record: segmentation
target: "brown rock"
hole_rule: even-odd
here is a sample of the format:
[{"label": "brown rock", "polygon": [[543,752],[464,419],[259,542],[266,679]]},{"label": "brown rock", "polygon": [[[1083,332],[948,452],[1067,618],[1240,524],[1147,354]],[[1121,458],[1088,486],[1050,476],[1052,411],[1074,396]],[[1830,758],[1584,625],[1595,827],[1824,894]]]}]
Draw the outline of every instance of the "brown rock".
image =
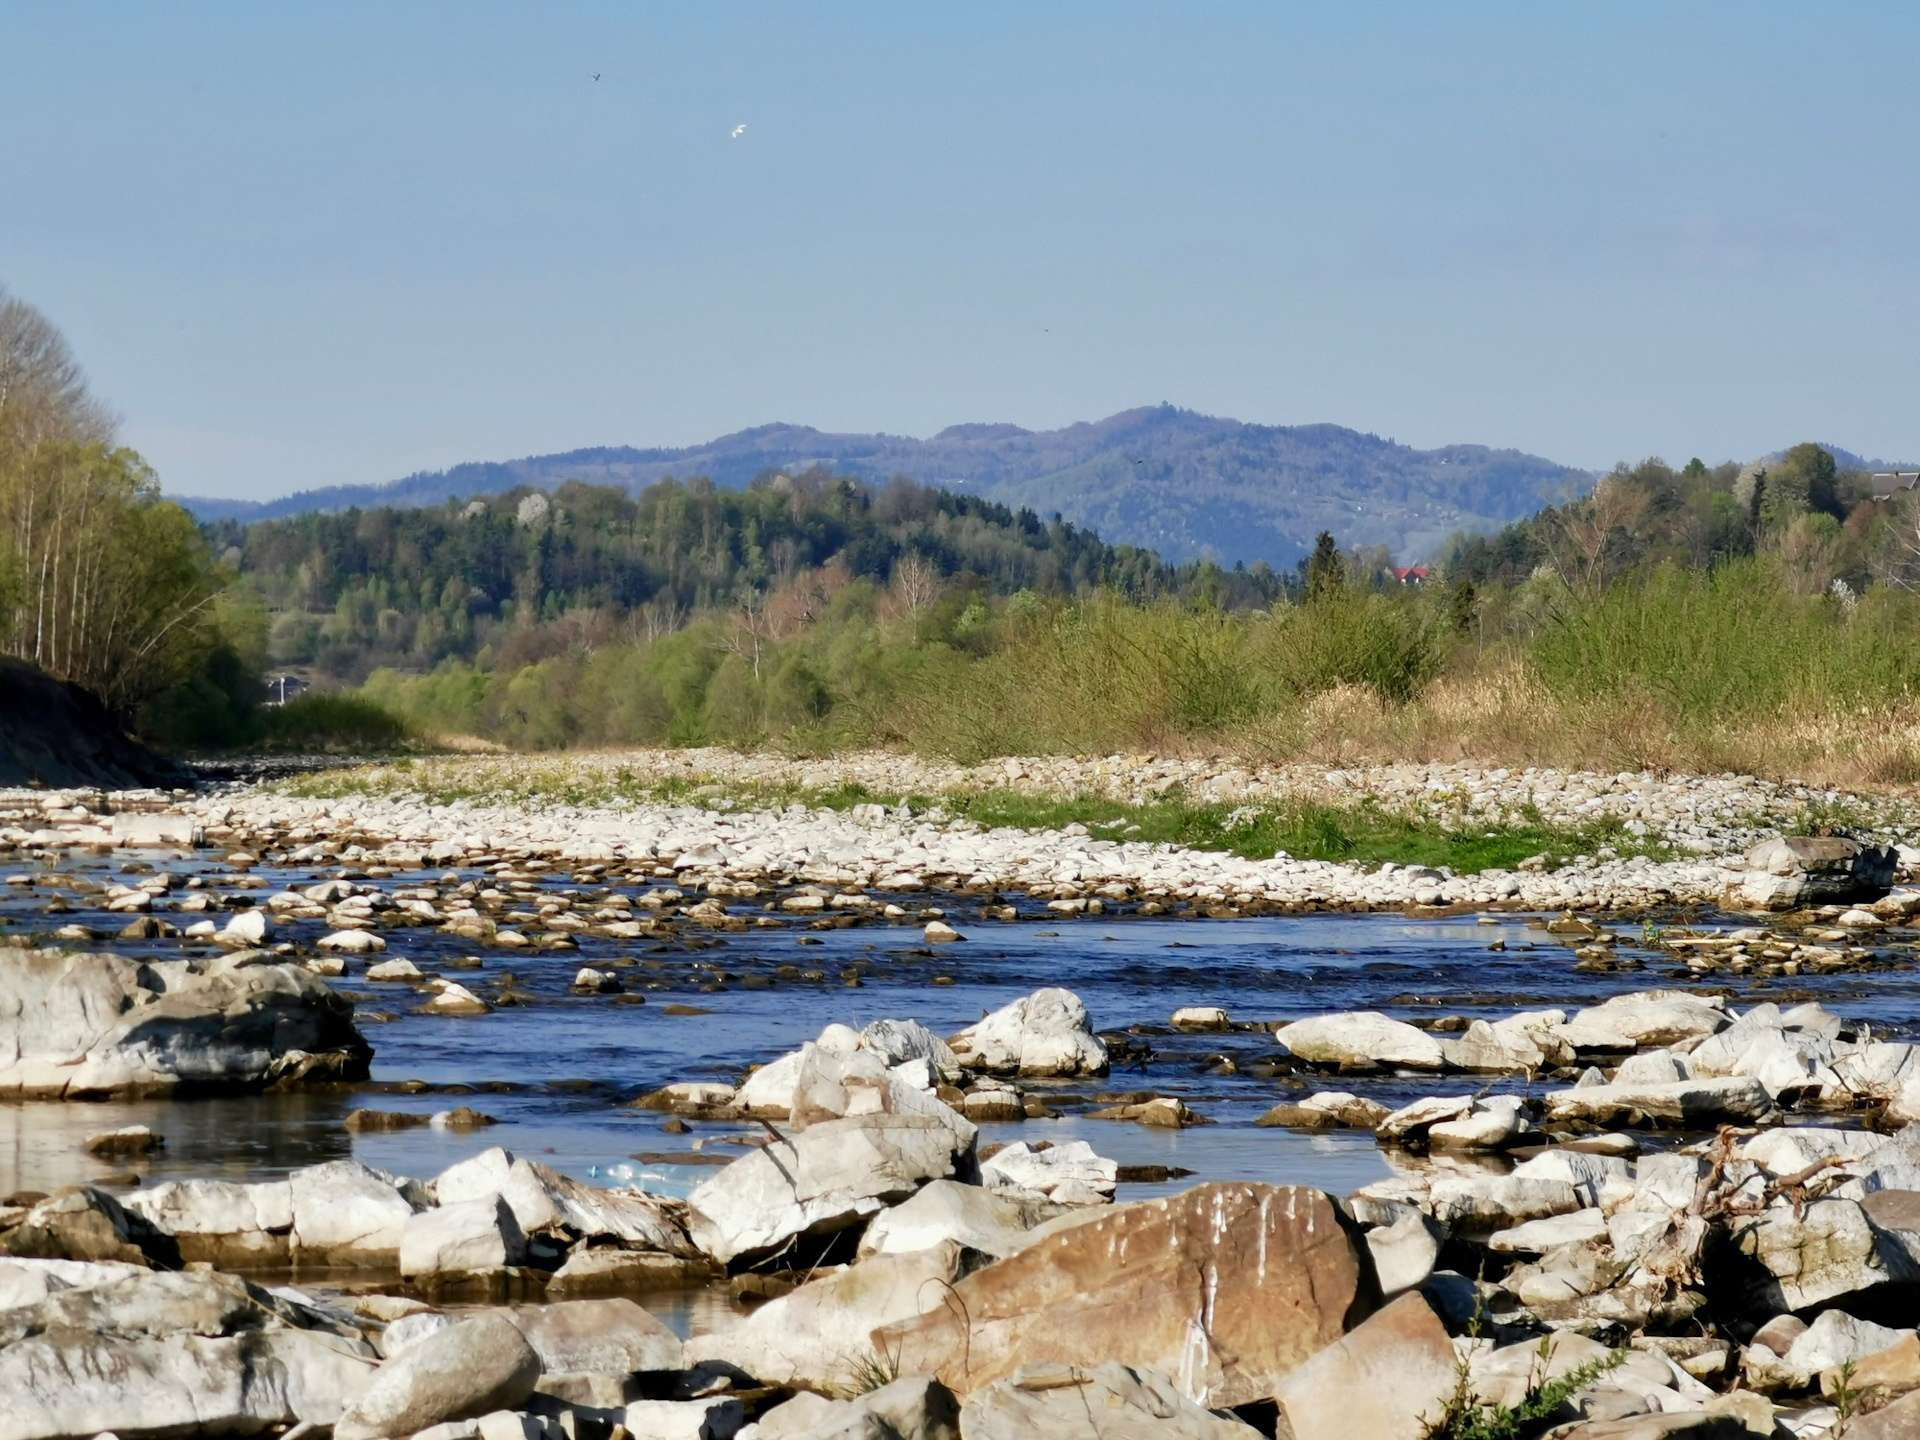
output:
[{"label": "brown rock", "polygon": [[143,1156],[164,1145],[164,1139],[146,1126],[136,1125],[94,1134],[85,1141],[85,1149],[96,1156]]},{"label": "brown rock", "polygon": [[1333,1201],[1316,1190],[1234,1182],[1199,1186],[1178,1196],[1132,1205],[1057,1234],[958,1282],[946,1304],[925,1315],[873,1331],[874,1350],[894,1358],[900,1373],[933,1373],[963,1395],[1035,1363],[1088,1364],[1109,1360],[1166,1373],[1183,1392],[1207,1407],[1232,1406],[1269,1398],[1287,1373],[1342,1336],[1375,1303],[1354,1240]]},{"label": "brown rock", "polygon": [[1362,1434],[1370,1440],[1421,1440],[1441,1417],[1457,1384],[1456,1356],[1445,1328],[1422,1296],[1411,1292],[1392,1302],[1349,1334],[1322,1350],[1282,1379],[1273,1396],[1295,1440],[1349,1440]]},{"label": "brown rock", "polygon": [[386,1111],[361,1108],[350,1112],[343,1122],[344,1128],[353,1133],[392,1131],[429,1126],[430,1116],[423,1113]]}]

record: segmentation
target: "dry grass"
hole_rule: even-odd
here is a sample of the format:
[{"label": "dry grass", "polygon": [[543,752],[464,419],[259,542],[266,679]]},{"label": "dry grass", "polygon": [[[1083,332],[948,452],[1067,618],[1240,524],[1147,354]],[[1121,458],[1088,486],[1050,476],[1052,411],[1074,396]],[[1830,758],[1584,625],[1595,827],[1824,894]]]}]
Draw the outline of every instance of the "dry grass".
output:
[{"label": "dry grass", "polygon": [[1383,704],[1371,690],[1345,685],[1312,697],[1294,711],[1248,728],[1223,747],[1257,759],[1335,764],[1472,761],[1484,765],[1691,774],[1732,773],[1860,791],[1906,790],[1920,780],[1920,702],[1756,717],[1736,724],[1691,721],[1641,694],[1582,701],[1554,695],[1516,664],[1475,676],[1444,678],[1406,706]]}]

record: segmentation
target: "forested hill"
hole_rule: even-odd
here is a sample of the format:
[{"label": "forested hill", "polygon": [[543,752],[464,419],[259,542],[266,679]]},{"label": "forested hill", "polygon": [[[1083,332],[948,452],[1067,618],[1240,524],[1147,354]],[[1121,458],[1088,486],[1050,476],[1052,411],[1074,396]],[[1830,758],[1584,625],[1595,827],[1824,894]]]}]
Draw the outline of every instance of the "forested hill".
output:
[{"label": "forested hill", "polygon": [[1321,529],[1356,545],[1383,544],[1408,561],[1434,555],[1453,532],[1497,529],[1583,488],[1591,477],[1536,456],[1468,444],[1423,451],[1333,425],[1261,426],[1160,405],[1046,432],[1009,425],[958,425],[926,440],[879,434],[835,434],[787,424],[761,426],[687,449],[600,448],[417,474],[389,484],[315,490],[260,504],[194,499],[183,501],[202,519],[261,519],[360,506],[424,506],[531,485],[548,491],[571,479],[636,491],[662,478],[705,476],[724,488],[741,488],[770,469],[794,472],[814,465],[874,481],[898,476],[1066,519],[1115,543],[1153,549],[1176,563],[1210,553],[1226,565],[1264,560],[1281,569],[1304,557]]},{"label": "forested hill", "polygon": [[1201,565],[1173,567],[1149,551],[1107,544],[1091,532],[982,499],[894,481],[879,486],[811,470],[725,491],[706,481],[656,483],[633,497],[618,488],[568,482],[551,494],[524,489],[484,499],[408,508],[384,507],[211,525],[215,547],[267,611],[270,660],[277,665],[314,665],[329,678],[357,680],[379,665],[421,670],[447,659],[516,665],[576,645],[671,632],[694,614],[740,610],[749,626],[798,624],[782,607],[872,602],[877,588],[911,610],[944,593],[955,606],[989,593],[1070,596],[1101,586],[1141,599],[1164,595],[1205,598],[1225,608],[1265,605],[1281,591],[1282,579],[1263,565],[1238,573]]}]

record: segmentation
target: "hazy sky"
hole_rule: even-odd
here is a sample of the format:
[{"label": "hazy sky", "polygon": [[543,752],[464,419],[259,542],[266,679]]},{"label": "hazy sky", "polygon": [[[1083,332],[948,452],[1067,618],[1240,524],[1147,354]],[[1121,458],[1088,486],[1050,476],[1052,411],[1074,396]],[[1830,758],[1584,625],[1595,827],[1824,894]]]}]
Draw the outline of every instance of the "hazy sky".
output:
[{"label": "hazy sky", "polygon": [[591,444],[681,445],[768,420],[924,435],[961,420],[1049,427],[1159,400],[1265,423],[1335,421],[1421,445],[1478,440],[1594,467],[1649,454],[1742,458],[1809,437],[1892,458],[1919,458],[1920,6],[1904,5],[900,5],[11,5],[0,10],[0,281],[56,319],[172,491],[247,497]]}]

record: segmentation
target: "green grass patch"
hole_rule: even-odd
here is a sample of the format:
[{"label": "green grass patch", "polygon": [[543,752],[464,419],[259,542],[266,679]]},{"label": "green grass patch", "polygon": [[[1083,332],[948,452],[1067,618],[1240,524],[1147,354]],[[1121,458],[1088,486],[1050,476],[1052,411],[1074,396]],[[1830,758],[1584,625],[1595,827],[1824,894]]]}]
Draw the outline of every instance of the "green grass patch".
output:
[{"label": "green grass patch", "polygon": [[360,753],[397,749],[410,739],[410,728],[390,710],[358,695],[339,692],[308,692],[280,706],[263,708],[259,717],[260,734],[256,748],[278,753]]},{"label": "green grass patch", "polygon": [[914,816],[936,823],[967,820],[983,829],[1060,830],[1078,823],[1095,839],[1170,844],[1260,860],[1279,855],[1373,867],[1385,862],[1450,868],[1459,875],[1516,867],[1521,860],[1544,855],[1548,869],[1604,852],[1669,859],[1673,851],[1658,837],[1636,836],[1612,817],[1579,826],[1553,825],[1532,811],[1519,822],[1491,827],[1466,825],[1456,814],[1389,810],[1369,800],[1346,806],[1301,801],[1239,806],[1197,802],[1175,793],[1140,805],[1096,795],[1047,796],[997,789],[927,795],[879,793],[857,784],[827,790],[655,777],[624,768],[608,769],[516,760],[444,762],[424,760],[301,776],[281,783],[283,793],[311,798],[408,794],[438,805],[458,802],[595,807],[622,804],[689,804],[724,810],[779,810],[794,804],[842,812],[861,805],[908,806]]}]

